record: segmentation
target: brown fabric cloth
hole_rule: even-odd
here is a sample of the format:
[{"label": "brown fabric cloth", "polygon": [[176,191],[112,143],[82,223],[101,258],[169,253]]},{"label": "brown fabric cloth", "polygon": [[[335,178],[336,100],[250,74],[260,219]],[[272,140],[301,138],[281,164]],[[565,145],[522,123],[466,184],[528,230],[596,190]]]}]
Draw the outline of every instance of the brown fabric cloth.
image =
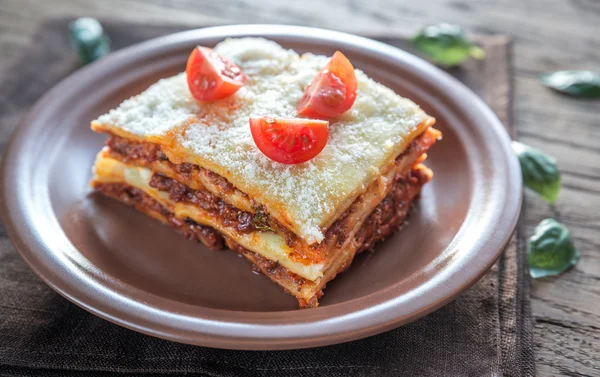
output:
[{"label": "brown fabric cloth", "polygon": [[[0,232],[0,376],[88,376],[92,375],[123,376],[137,375],[236,376],[523,376],[534,374],[529,294],[529,279],[527,275],[523,240],[514,238],[499,261],[481,281],[453,302],[416,322],[386,333],[350,343],[304,350],[268,352],[232,351],[198,347],[161,340],[122,328],[90,314],[55,293],[31,272],[13,248],[5,233]],[[0,89],[0,145],[5,145],[18,120],[44,92],[78,67],[76,54],[70,50],[67,40],[67,20],[54,20],[44,25],[34,38],[22,61],[6,74]],[[484,61],[470,61],[461,68],[450,71],[483,97],[497,113],[504,124],[510,124],[510,42],[504,37],[485,37],[480,40],[488,55]],[[105,27],[116,49],[150,38],[181,30],[176,27],[139,25],[105,22]],[[397,37],[380,37],[381,41],[409,50],[405,40]]]}]

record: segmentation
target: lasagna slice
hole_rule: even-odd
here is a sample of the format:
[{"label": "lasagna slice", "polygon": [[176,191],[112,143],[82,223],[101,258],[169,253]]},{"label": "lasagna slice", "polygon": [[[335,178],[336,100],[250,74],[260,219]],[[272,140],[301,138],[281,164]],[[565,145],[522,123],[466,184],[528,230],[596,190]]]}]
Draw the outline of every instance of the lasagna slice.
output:
[{"label": "lasagna slice", "polygon": [[226,246],[249,259],[255,268],[296,297],[301,307],[316,307],[326,283],[348,267],[357,253],[369,249],[400,227],[424,184],[432,178],[432,172],[422,164],[426,157],[426,152],[442,135],[432,127],[435,121],[410,100],[401,97],[356,69],[358,92],[355,103],[349,111],[330,120],[328,141],[322,152],[310,161],[295,165],[286,165],[270,160],[258,150],[251,135],[248,118],[256,116],[294,117],[296,104],[311,80],[327,62],[327,57],[309,54],[300,55],[271,41],[257,38],[228,39],[215,47],[215,51],[231,60],[243,70],[249,81],[232,96],[215,102],[199,103],[191,97],[184,73],[161,80],[142,93],[123,102],[120,106],[92,122],[92,130],[110,135],[106,145],[97,155],[91,184],[93,188],[169,225],[190,239],[215,249]]}]

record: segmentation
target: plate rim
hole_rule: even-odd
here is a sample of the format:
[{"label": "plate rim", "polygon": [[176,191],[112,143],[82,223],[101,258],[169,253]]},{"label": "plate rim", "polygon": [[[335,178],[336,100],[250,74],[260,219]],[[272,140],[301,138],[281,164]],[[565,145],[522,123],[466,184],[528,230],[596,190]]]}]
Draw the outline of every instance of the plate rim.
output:
[{"label": "plate rim", "polygon": [[[522,182],[517,160],[510,148],[510,137],[492,110],[475,94],[461,82],[423,60],[397,48],[367,38],[345,33],[309,27],[280,25],[229,25],[203,28],[180,32],[142,42],[115,52],[103,59],[79,70],[61,81],[43,96],[22,119],[12,135],[5,150],[0,169],[0,214],[11,242],[32,270],[47,284],[64,297],[94,314],[122,326],[157,337],[180,342],[219,348],[260,350],[306,348],[349,341],[380,333],[413,321],[448,303],[480,279],[492,266],[510,239],[516,226],[522,202]],[[493,247],[484,247],[486,252],[470,259],[471,264],[466,278],[450,274],[436,284],[453,283],[420,305],[411,314],[398,317],[393,314],[401,302],[390,300],[346,315],[325,319],[309,319],[302,323],[261,325],[256,323],[252,336],[239,335],[233,331],[253,324],[220,322],[214,318],[204,318],[201,323],[185,322],[190,318],[173,316],[192,327],[184,328],[166,325],[155,320],[163,318],[158,312],[148,317],[137,317],[123,309],[115,311],[120,315],[115,315],[114,304],[97,298],[94,289],[89,286],[75,295],[68,276],[61,276],[50,270],[37,259],[47,246],[31,232],[27,232],[29,223],[20,216],[20,201],[12,199],[18,195],[15,166],[11,162],[18,158],[18,141],[23,139],[27,129],[39,112],[64,88],[83,79],[86,75],[117,67],[130,57],[139,54],[152,54],[158,48],[171,45],[188,44],[193,40],[212,38],[222,39],[227,36],[262,36],[274,38],[302,39],[309,43],[320,43],[324,45],[339,43],[361,50],[370,50],[383,58],[390,59],[415,68],[436,79],[473,103],[472,109],[488,122],[500,143],[506,170],[506,176],[509,201],[499,210],[499,215],[508,226],[502,234],[487,234]],[[342,320],[351,327],[331,332],[331,321]],[[378,319],[369,325],[360,322],[365,318]],[[286,336],[281,334],[291,330],[296,336]],[[127,307],[131,309],[134,302],[128,302]],[[113,307],[112,314],[106,309]],[[309,325],[315,327],[309,332]]]}]

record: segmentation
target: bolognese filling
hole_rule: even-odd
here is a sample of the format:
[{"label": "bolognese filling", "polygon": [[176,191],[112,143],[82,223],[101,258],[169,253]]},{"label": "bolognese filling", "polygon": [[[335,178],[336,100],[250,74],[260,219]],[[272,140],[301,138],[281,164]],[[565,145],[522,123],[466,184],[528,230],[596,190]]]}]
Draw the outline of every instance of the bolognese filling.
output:
[{"label": "bolognese filling", "polygon": [[[234,239],[222,234],[210,226],[201,225],[192,218],[178,216],[162,203],[149,194],[138,188],[123,182],[95,183],[94,187],[97,191],[114,198],[130,206],[167,224],[192,241],[201,242],[210,248],[219,249],[225,245],[252,261],[254,270],[265,275],[280,285],[297,299],[301,307],[312,307],[317,305],[325,284],[347,268],[356,254],[366,250],[371,250],[377,242],[384,239],[400,227],[408,215],[411,204],[418,195],[423,185],[431,179],[431,171],[419,164],[404,174],[396,177],[390,191],[368,215],[357,231],[351,232],[344,220],[350,214],[345,214],[344,219],[337,220],[327,233],[346,233],[352,237],[344,243],[344,253],[338,253],[338,258],[331,261],[322,278],[313,281],[300,276],[281,265],[278,261],[271,260],[238,244]],[[188,202],[190,189],[171,179],[155,173],[150,180],[159,191],[168,195],[170,200]],[[227,216],[217,211],[214,215],[219,216],[223,223],[228,223]],[[190,200],[197,205],[196,199]],[[236,223],[236,228],[241,223]]]},{"label": "bolognese filling", "polygon": [[[136,142],[113,134],[106,142],[109,157],[134,165],[146,167],[161,174],[154,176],[150,185],[157,188],[162,187],[164,191],[169,191],[171,196],[179,201],[188,201],[202,206],[217,214],[221,214],[231,222],[236,222],[236,229],[241,232],[249,232],[257,230],[269,230],[279,233],[285,240],[287,245],[291,247],[301,242],[296,235],[273,217],[268,212],[264,207],[252,201],[246,194],[239,190],[224,178],[217,174],[199,166],[187,163],[173,164],[164,153],[160,145],[147,142]],[[431,127],[414,139],[403,153],[396,158],[395,165],[400,166],[402,171],[408,169],[418,162],[422,162],[428,149],[433,145],[440,135],[439,131]]]}]

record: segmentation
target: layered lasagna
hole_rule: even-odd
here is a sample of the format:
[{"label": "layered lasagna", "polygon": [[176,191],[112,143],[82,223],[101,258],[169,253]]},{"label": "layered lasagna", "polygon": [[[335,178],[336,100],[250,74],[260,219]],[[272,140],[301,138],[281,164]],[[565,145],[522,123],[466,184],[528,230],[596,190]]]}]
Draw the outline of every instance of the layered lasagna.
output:
[{"label": "layered lasagna", "polygon": [[247,82],[234,94],[217,101],[199,103],[190,94],[185,73],[161,80],[92,122],[92,130],[109,135],[106,145],[97,156],[91,185],[95,190],[114,198],[172,227],[186,237],[214,249],[228,248],[244,256],[262,273],[298,299],[300,307],[316,307],[326,284],[347,268],[358,253],[369,250],[400,227],[424,184],[432,178],[432,172],[423,165],[427,151],[441,136],[432,126],[435,121],[411,101],[401,97],[356,69],[357,96],[350,110],[329,120],[329,137],[323,150],[309,161],[297,164],[285,164],[273,161],[256,148],[248,123],[251,116],[296,117],[296,106],[311,81],[327,63],[328,57],[309,54],[300,55],[264,38],[228,39],[215,47],[214,51],[235,63],[245,74]]}]

